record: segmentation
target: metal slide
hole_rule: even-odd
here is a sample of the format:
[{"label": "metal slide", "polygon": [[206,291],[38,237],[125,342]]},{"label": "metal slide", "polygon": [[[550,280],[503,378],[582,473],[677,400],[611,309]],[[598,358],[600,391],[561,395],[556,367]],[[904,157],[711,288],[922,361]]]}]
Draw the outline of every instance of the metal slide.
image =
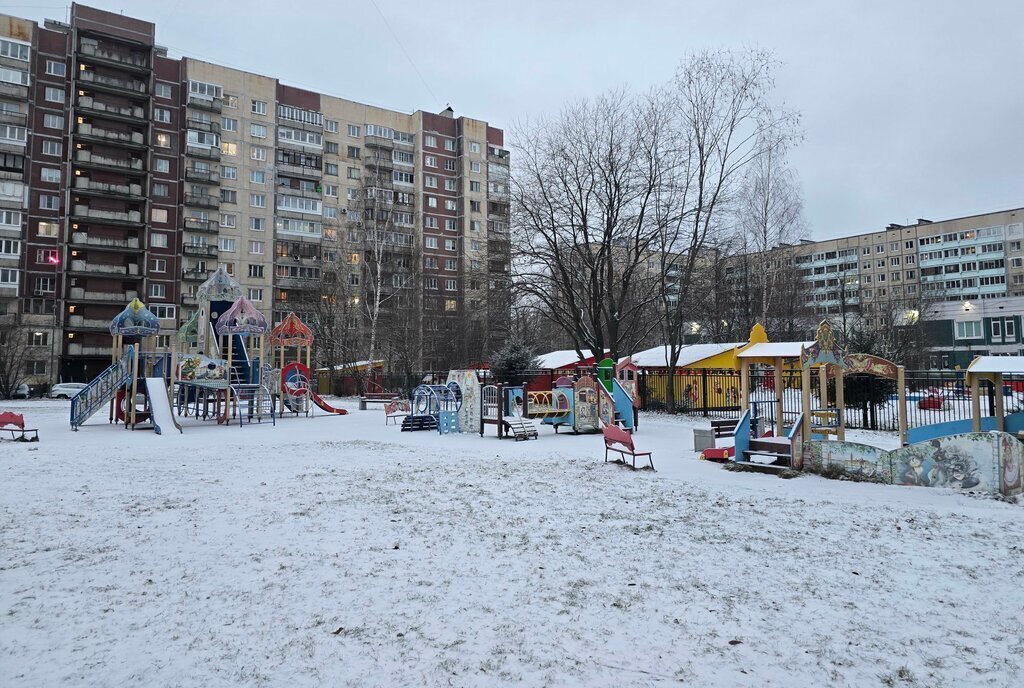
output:
[{"label": "metal slide", "polygon": [[182,429],[175,418],[172,409],[168,390],[165,380],[161,377],[143,378],[146,385],[151,414],[151,420],[156,434],[162,434],[162,430],[174,427],[181,433]]}]

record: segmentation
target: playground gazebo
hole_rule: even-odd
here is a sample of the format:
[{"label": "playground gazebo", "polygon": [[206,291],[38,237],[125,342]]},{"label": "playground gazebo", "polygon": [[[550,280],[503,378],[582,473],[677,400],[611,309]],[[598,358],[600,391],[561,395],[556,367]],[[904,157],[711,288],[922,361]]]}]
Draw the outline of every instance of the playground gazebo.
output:
[{"label": "playground gazebo", "polygon": [[[1004,376],[1009,375],[1024,376],[1024,356],[977,356],[968,367],[966,376],[971,390],[972,420],[973,431],[994,430],[1005,432],[1019,432],[1024,430],[1024,414],[1014,414],[1008,417],[1006,413]],[[989,381],[994,385],[995,397],[994,419],[984,423],[981,414],[981,402],[980,385],[981,381]]]}]

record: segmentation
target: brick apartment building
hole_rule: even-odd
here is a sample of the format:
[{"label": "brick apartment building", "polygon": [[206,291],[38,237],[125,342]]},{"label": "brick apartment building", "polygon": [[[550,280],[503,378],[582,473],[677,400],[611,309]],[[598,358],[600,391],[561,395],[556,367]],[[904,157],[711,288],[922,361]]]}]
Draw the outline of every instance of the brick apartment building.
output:
[{"label": "brick apartment building", "polygon": [[[196,310],[195,288],[220,264],[238,279],[250,300],[278,321],[288,310],[304,311],[317,297],[327,267],[345,281],[351,311],[358,315],[375,281],[367,278],[368,243],[383,248],[385,304],[402,320],[416,323],[418,365],[426,369],[480,359],[499,345],[510,319],[508,157],[501,130],[450,111],[401,113],[289,86],[272,78],[188,58],[174,59],[156,43],[153,23],[74,4],[69,23],[47,20],[44,25],[0,14],[0,318],[17,318],[30,327],[32,384],[90,379],[110,363],[108,321],[135,295],[159,315],[168,335]],[[365,329],[365,318],[354,317],[350,327]]]}]

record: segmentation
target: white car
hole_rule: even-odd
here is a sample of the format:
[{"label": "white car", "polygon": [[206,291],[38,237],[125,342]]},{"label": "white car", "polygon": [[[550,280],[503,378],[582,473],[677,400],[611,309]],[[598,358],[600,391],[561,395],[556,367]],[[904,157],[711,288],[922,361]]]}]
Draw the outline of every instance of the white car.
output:
[{"label": "white car", "polygon": [[11,397],[13,399],[28,399],[30,395],[30,387],[26,384],[20,384],[13,393]]},{"label": "white car", "polygon": [[77,394],[83,389],[88,386],[84,383],[60,383],[53,386],[47,395],[51,398],[69,399]]}]

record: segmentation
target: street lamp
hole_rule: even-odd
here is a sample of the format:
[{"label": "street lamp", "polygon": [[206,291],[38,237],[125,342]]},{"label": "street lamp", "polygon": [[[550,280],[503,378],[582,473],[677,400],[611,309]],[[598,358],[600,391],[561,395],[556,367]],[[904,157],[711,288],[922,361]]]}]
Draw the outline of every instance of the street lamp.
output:
[{"label": "street lamp", "polygon": [[50,383],[51,390],[56,381],[57,366],[56,340],[60,334],[58,316],[59,306],[58,289],[60,258],[56,250],[48,255],[48,262],[54,266],[54,296],[53,321],[53,331],[51,335]]}]

